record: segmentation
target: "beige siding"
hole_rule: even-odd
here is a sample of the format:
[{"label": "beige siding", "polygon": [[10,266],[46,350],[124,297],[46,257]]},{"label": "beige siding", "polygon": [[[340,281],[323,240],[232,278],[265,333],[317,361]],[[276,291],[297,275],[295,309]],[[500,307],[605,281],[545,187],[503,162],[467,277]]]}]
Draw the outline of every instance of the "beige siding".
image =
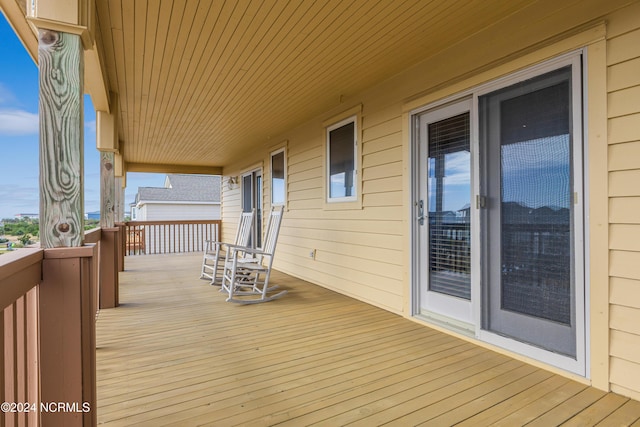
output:
[{"label": "beige siding", "polygon": [[611,145],[609,148],[608,166],[610,171],[636,170],[637,166],[637,159],[640,158],[640,141],[633,141],[635,142],[630,142]]},{"label": "beige siding", "polygon": [[640,6],[636,5],[621,13],[615,14],[611,17],[607,43],[608,87],[609,148],[608,153],[610,212],[610,348],[610,382],[613,390],[640,398],[640,212],[640,106]]},{"label": "beige siding", "polygon": [[225,176],[222,181],[221,190],[221,197],[222,205],[221,213],[223,221],[222,222],[222,240],[228,242],[234,240],[235,235],[241,210],[241,202],[240,197],[239,184],[234,184],[238,189],[230,189],[229,177]]},{"label": "beige siding", "polygon": [[[402,307],[402,258],[401,254],[402,236],[397,213],[387,212],[401,209],[402,185],[398,182],[377,186],[374,181],[390,177],[387,173],[369,179],[367,173],[371,168],[384,167],[395,162],[397,170],[395,175],[401,175],[401,153],[400,124],[369,127],[366,112],[363,116],[362,142],[360,159],[363,168],[362,195],[362,209],[346,210],[332,210],[324,208],[324,130],[320,122],[298,131],[289,136],[288,165],[288,206],[279,243],[281,250],[276,261],[279,269],[399,313]],[[388,138],[391,133],[391,144],[378,138]],[[315,260],[308,255],[315,249]]]},{"label": "beige siding", "polygon": [[[640,297],[640,190],[637,184],[640,180],[640,3],[631,6],[606,17],[606,37],[602,26],[585,32],[559,35],[554,29],[562,20],[561,16],[553,17],[554,26],[540,22],[537,29],[519,41],[500,37],[500,43],[493,43],[490,35],[479,35],[440,53],[363,93],[337,97],[342,102],[321,116],[271,140],[287,140],[287,203],[275,265],[279,270],[406,316],[409,307],[410,241],[410,147],[407,112],[552,57],[593,43],[602,55],[596,72],[602,75],[599,105],[587,106],[587,117],[592,118],[588,146],[596,155],[595,144],[606,136],[608,144],[607,159],[602,158],[601,171],[586,171],[591,181],[591,193],[604,208],[587,228],[592,234],[600,224],[606,224],[607,197],[609,228],[607,233],[591,236],[603,248],[609,238],[609,259],[603,253],[586,261],[601,268],[602,274],[592,280],[592,296],[603,296],[590,306],[596,308],[590,314],[592,348],[604,348],[589,368],[599,387],[606,388],[610,382],[614,390],[640,398],[640,329],[640,303],[630,303]],[[355,208],[325,203],[325,120],[357,106],[362,105],[362,124],[359,162],[362,167],[360,205]],[[223,185],[223,217],[225,233],[234,226],[240,207],[240,188],[230,189]],[[263,151],[250,154],[252,158],[225,168],[224,175],[236,177],[257,161],[267,165],[272,147],[266,143]],[[269,170],[264,169],[265,210],[269,207]],[[610,295],[610,305],[607,311],[606,295]]]},{"label": "beige siding", "polygon": [[[399,313],[403,306],[403,293],[402,220],[400,213],[403,205],[402,176],[402,112],[399,106],[392,110],[392,116],[378,114],[370,117],[364,112],[362,116],[362,141],[359,161],[362,165],[362,180],[361,209],[326,208],[324,201],[324,167],[325,133],[322,123],[323,117],[284,136],[287,141],[287,206],[279,239],[279,251],[275,262],[278,269]],[[265,167],[264,176],[265,210],[270,206],[269,171]],[[224,219],[237,215],[238,205],[223,208]],[[232,191],[224,189],[224,201],[239,197],[239,188]],[[229,170],[230,174],[242,174],[242,166]],[[265,150],[263,164],[269,164],[269,150]],[[309,256],[315,249],[315,259]]]}]

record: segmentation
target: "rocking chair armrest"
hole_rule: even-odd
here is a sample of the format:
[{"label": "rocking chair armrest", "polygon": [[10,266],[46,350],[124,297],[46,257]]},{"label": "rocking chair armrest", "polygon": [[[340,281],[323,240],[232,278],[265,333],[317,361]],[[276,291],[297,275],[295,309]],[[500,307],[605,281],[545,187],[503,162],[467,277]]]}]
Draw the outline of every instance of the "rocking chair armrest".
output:
[{"label": "rocking chair armrest", "polygon": [[211,244],[216,250],[225,250],[224,247],[227,250],[233,250],[237,248],[242,251],[243,246],[230,243],[223,242],[214,240],[209,240],[205,242],[207,242]]},{"label": "rocking chair armrest", "polygon": [[242,252],[258,255],[271,256],[272,254],[264,251],[258,248],[253,248],[239,245],[229,244],[227,245],[231,252],[235,253]]},{"label": "rocking chair armrest", "polygon": [[205,240],[206,245],[205,246],[205,252],[211,255],[215,254],[216,258],[220,253],[220,252],[224,252],[224,251],[223,247],[224,243],[216,240]]}]

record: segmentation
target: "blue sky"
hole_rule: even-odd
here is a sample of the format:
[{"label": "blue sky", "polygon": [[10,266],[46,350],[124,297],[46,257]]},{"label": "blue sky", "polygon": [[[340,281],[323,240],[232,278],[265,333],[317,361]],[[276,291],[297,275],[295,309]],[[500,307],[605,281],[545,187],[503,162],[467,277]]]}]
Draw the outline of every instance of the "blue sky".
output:
[{"label": "blue sky", "polygon": [[[22,45],[5,19],[0,12],[0,83],[0,218],[12,218],[19,213],[39,213],[38,121],[38,69]],[[85,213],[100,210],[99,153],[96,148],[95,115],[90,97],[85,96]],[[164,175],[131,173],[127,175],[126,204],[133,202],[138,186],[162,186],[164,182]]]}]

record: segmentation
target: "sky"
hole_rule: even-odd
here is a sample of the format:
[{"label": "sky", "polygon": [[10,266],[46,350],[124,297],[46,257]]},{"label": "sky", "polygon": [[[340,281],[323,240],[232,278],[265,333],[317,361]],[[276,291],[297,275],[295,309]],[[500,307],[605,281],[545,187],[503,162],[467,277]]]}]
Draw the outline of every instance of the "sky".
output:
[{"label": "sky", "polygon": [[[0,13],[0,218],[14,218],[17,213],[39,213],[39,166],[38,79],[38,69],[15,34],[2,13]],[[100,163],[99,153],[96,147],[96,130],[95,113],[89,96],[85,96],[84,162],[85,212],[100,211],[100,181],[99,177]],[[126,211],[130,210],[128,204],[133,202],[139,187],[144,186],[162,187],[164,182],[164,174],[128,173],[127,178],[127,187],[125,191]]]}]

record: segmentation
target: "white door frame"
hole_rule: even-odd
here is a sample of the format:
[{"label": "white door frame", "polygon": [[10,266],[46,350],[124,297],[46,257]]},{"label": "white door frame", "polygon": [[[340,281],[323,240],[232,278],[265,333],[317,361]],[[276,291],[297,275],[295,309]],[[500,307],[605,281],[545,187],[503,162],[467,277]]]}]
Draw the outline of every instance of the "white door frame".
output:
[{"label": "white door frame", "polygon": [[255,208],[256,212],[254,219],[254,225],[251,230],[251,245],[255,247],[262,237],[262,212],[264,212],[263,193],[264,185],[262,168],[258,167],[244,172],[241,175],[241,208],[243,211],[247,208],[244,206],[245,200],[245,178],[250,176],[252,189],[251,200],[252,208]]},{"label": "white door frame", "polygon": [[[428,280],[424,260],[428,258],[429,251],[428,190],[427,179],[428,173],[427,169],[428,135],[425,134],[428,124],[433,123],[468,112],[472,122],[472,98],[468,97],[448,103],[417,111],[412,113],[413,133],[411,140],[414,165],[412,176],[414,190],[412,204],[415,213],[412,222],[413,254],[412,307],[413,315],[425,317],[434,322],[442,323],[458,331],[469,334],[476,330],[473,323],[475,317],[472,300],[466,300],[428,290]],[[471,189],[474,189],[473,176],[473,165],[470,164]],[[419,204],[422,200],[423,225],[419,225],[419,218],[421,214]],[[472,263],[475,255],[472,247],[471,253]],[[472,134],[474,126],[471,121],[470,131]],[[474,279],[472,270],[471,274],[472,288]],[[470,209],[471,216],[476,214]]]},{"label": "white door frame", "polygon": [[[582,376],[588,377],[587,363],[589,358],[587,351],[587,335],[588,321],[586,309],[589,288],[586,270],[586,249],[583,242],[588,239],[585,228],[585,208],[584,201],[587,195],[584,186],[586,176],[583,167],[587,154],[587,142],[585,137],[586,121],[586,105],[582,100],[585,89],[584,63],[586,54],[585,50],[578,50],[485,84],[480,85],[452,96],[412,110],[408,113],[409,129],[409,167],[411,190],[410,208],[411,278],[410,301],[411,315],[458,332],[465,333],[480,340]],[[573,159],[574,165],[574,190],[578,195],[578,205],[574,213],[575,228],[582,231],[575,238],[576,302],[576,359],[562,355],[482,329],[482,293],[480,281],[482,276],[482,261],[480,231],[481,227],[478,206],[482,201],[480,194],[480,168],[478,125],[478,96],[552,70],[571,63],[573,80],[580,88],[572,91],[573,121],[580,124],[574,127]],[[471,180],[473,199],[471,205],[471,308],[473,316],[471,324],[460,324],[440,316],[425,316],[420,309],[420,245],[417,204],[421,197],[419,185],[420,163],[418,144],[419,134],[419,116],[465,99],[472,98],[471,118]]]}]

